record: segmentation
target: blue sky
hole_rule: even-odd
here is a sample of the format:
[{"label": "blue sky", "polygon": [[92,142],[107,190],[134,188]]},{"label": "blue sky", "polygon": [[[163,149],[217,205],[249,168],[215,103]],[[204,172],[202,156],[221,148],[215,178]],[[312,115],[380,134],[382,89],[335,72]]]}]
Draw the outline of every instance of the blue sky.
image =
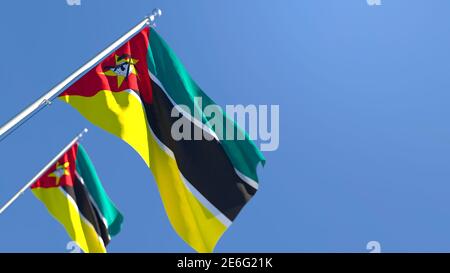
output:
[{"label": "blue sky", "polygon": [[[65,0],[42,1],[2,1],[0,23],[2,65],[0,69],[1,92],[0,123],[4,122],[60,81],[139,21],[155,7],[160,7],[165,15],[157,21],[157,30],[177,53],[199,85],[219,104],[280,104],[280,145],[278,151],[265,153],[267,165],[259,169],[260,189],[223,237],[216,248],[216,252],[366,252],[367,241],[379,240],[383,252],[450,251],[450,128],[448,124],[450,95],[450,1],[382,0],[382,6],[370,6],[363,0],[209,1],[81,0],[81,6],[68,6]],[[120,140],[90,124],[68,105],[56,101],[0,143],[0,203],[4,203],[85,126],[91,130],[82,142],[92,159],[107,191],[125,216],[123,230],[109,245],[109,252],[188,252],[192,251],[175,233],[168,222],[151,173],[135,152]],[[0,252],[65,252],[69,239],[62,227],[50,217],[42,204],[28,191],[0,217]]]}]

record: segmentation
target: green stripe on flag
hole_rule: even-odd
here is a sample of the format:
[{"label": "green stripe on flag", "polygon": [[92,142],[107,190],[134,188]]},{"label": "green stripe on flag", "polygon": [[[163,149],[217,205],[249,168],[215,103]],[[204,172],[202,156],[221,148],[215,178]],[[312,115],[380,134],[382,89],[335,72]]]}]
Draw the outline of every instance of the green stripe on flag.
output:
[{"label": "green stripe on flag", "polygon": [[[215,105],[215,102],[205,94],[190,76],[179,59],[162,38],[152,28],[150,31],[149,45],[150,44],[147,58],[149,70],[161,83],[168,94],[175,103],[188,106],[193,116],[203,117],[201,122],[209,127],[216,132],[214,128],[209,123],[203,112],[204,108],[209,105]],[[257,182],[258,180],[256,170],[258,163],[265,163],[264,157],[255,145],[250,139],[247,133],[243,130],[231,119],[222,111],[224,129],[227,123],[233,123],[229,125],[234,128],[235,132],[240,132],[245,135],[245,140],[228,140],[224,138],[220,140],[226,153],[237,170],[246,176]],[[202,97],[202,110],[196,103],[194,97]]]},{"label": "green stripe on flag", "polygon": [[79,143],[78,147],[76,161],[76,169],[78,173],[82,178],[91,196],[104,218],[105,218],[108,225],[108,233],[113,236],[119,233],[121,229],[121,225],[123,221],[123,217],[106,193],[102,185],[100,180],[97,175],[95,168],[90,160],[88,155],[82,146]]}]

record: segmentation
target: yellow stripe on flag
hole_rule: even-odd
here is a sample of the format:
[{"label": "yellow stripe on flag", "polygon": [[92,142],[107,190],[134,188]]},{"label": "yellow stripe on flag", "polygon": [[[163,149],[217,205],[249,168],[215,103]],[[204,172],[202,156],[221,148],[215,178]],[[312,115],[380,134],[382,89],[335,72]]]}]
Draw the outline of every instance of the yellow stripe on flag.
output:
[{"label": "yellow stripe on flag", "polygon": [[198,252],[212,252],[217,242],[226,229],[225,225],[221,222],[191,193],[182,180],[176,161],[159,144],[150,131],[142,103],[138,97],[126,91],[119,92],[101,91],[92,97],[72,96],[67,95],[60,98],[74,107],[86,118],[92,123],[124,140],[137,151],[152,171],[159,189],[166,212],[172,225],[181,238]]},{"label": "yellow stripe on flag", "polygon": [[59,187],[53,187],[51,188],[33,188],[32,192],[39,200],[45,204],[50,214],[64,226],[71,239],[77,242],[80,248],[86,253],[107,253],[103,243],[96,232],[93,226],[81,216],[77,206],[73,200]]}]

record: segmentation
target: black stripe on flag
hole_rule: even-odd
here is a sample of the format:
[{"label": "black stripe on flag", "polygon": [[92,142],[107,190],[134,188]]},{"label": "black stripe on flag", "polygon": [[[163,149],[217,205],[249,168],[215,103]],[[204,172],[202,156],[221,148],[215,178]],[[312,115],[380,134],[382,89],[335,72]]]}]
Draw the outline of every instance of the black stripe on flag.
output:
[{"label": "black stripe on flag", "polygon": [[70,195],[75,202],[81,215],[88,221],[90,222],[96,231],[96,232],[102,239],[105,246],[106,247],[110,241],[107,227],[103,221],[95,205],[91,201],[89,194],[84,184],[79,180],[78,176],[75,175],[73,179],[74,186],[64,186],[62,187],[66,193]]},{"label": "black stripe on flag", "polygon": [[[220,143],[215,139],[211,141],[205,139],[199,140],[194,140],[194,130],[202,130],[190,120],[186,122],[191,124],[191,140],[183,140],[177,141],[172,138],[171,133],[171,128],[175,121],[180,118],[175,117],[171,117],[171,111],[174,106],[165,93],[156,83],[152,81],[153,103],[149,104],[143,102],[149,124],[158,139],[174,153],[179,169],[185,178],[212,204],[230,220],[234,220],[238,213],[248,201],[255,193],[257,190],[250,186],[237,175],[233,166]],[[182,119],[188,119],[183,116]]]}]

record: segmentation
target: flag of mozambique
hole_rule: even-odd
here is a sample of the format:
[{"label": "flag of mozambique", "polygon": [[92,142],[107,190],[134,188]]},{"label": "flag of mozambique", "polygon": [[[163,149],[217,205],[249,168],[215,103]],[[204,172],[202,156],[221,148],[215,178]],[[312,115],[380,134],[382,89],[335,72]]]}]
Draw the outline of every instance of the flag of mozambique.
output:
[{"label": "flag of mozambique", "polygon": [[[209,123],[207,117],[203,112],[205,106],[216,104],[199,87],[192,79],[176,55],[152,28],[146,27],[72,85],[59,98],[75,107],[89,121],[124,140],[137,151],[153,173],[167,214],[172,225],[178,234],[193,248],[199,252],[212,252],[217,242],[244,206],[258,189],[258,180],[256,170],[258,163],[264,161],[264,157],[245,133],[245,140],[222,140],[216,136],[216,128]],[[175,140],[171,134],[171,127],[180,117],[171,117],[171,111],[175,105],[189,106],[190,111],[184,111],[181,118],[192,125],[192,139]],[[224,123],[242,133],[242,129],[222,112]],[[205,138],[194,140],[194,132],[201,130],[213,136],[212,140]]]},{"label": "flag of mozambique", "polygon": [[106,252],[106,247],[109,242],[111,237],[119,233],[123,218],[106,193],[86,152],[80,144],[75,144],[62,156],[57,161],[53,167],[46,171],[31,187],[32,192],[38,199],[44,203],[51,215],[63,225],[71,239],[76,242],[81,249],[86,253],[101,253]]}]

